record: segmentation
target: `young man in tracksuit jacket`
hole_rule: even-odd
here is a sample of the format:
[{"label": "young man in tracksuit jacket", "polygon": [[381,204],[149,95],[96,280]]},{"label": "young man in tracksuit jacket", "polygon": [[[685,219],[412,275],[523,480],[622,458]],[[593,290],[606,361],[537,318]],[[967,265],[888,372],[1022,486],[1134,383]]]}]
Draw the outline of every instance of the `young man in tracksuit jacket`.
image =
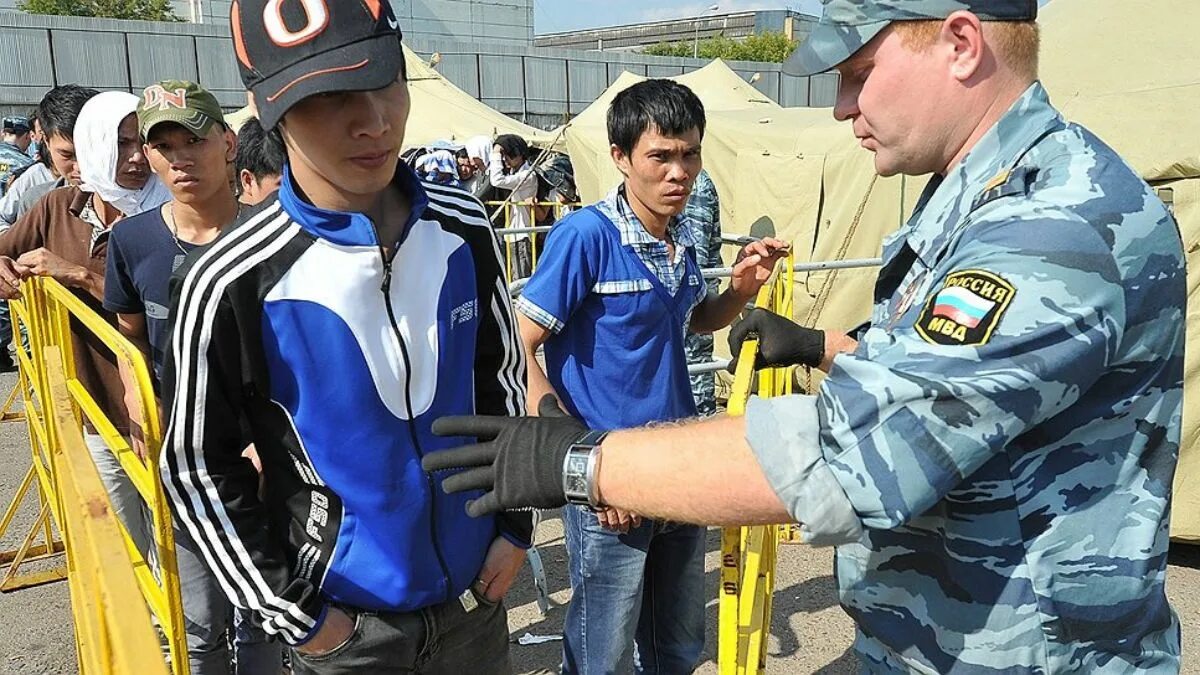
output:
[{"label": "young man in tracksuit jacket", "polygon": [[[232,8],[234,49],[264,129],[280,128],[289,159],[279,193],[248,213],[207,249],[190,257],[173,288],[171,352],[166,377],[169,422],[161,463],[165,487],[183,527],[189,530],[233,603],[255,610],[267,631],[293,646],[297,673],[508,673],[506,614],[501,601],[522,563],[532,528],[526,513],[478,521],[465,515],[464,498],[445,496],[419,466],[424,453],[464,442],[434,436],[429,428],[437,416],[475,412],[510,415],[523,412],[525,366],[494,237],[481,204],[461,190],[422,184],[399,160],[409,106],[399,28],[388,3],[373,0],[239,1]],[[253,440],[261,459],[263,483],[241,452]]]}]

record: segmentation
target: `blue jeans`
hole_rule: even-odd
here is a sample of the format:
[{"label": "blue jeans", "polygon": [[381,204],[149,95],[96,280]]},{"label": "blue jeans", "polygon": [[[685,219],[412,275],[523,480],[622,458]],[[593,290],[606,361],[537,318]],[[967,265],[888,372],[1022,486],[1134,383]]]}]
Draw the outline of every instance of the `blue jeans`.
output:
[{"label": "blue jeans", "polygon": [[0,348],[7,349],[12,341],[12,325],[9,304],[7,301],[0,301]]},{"label": "blue jeans", "polygon": [[[276,675],[282,672],[283,646],[279,643],[272,641],[261,627],[251,622],[248,610],[234,607],[225,594],[194,541],[187,532],[176,528],[175,533],[177,563],[186,628],[190,671],[193,675],[230,675],[235,672],[239,675]],[[234,649],[237,669],[231,668],[228,633],[234,627]]]},{"label": "blue jeans", "polygon": [[[595,515],[585,508],[569,506],[562,510],[573,596],[567,612],[564,633],[563,675],[604,675],[629,672],[673,674],[693,672],[703,651],[705,614],[704,571],[705,528],[646,519],[641,526],[623,535],[601,528]],[[632,655],[633,669],[627,665]]]}]

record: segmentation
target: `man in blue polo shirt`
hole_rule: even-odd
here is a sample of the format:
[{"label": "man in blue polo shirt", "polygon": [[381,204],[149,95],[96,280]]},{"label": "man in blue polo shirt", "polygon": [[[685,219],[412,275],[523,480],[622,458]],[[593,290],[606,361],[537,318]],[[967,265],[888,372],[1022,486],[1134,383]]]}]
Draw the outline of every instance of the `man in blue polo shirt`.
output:
[{"label": "man in blue polo shirt", "polygon": [[[694,223],[682,215],[701,167],[701,143],[705,128],[704,106],[690,89],[668,80],[650,80],[629,88],[614,99],[607,116],[612,158],[626,179],[601,202],[568,216],[549,234],[544,255],[516,307],[528,358],[530,402],[554,393],[567,411],[599,431],[696,416],[686,365],[684,339],[687,331],[710,332],[727,326],[769,277],[785,246],[772,238],[752,244],[740,253],[730,288],[720,295],[708,293],[696,258]],[[704,640],[703,528],[646,519],[614,508],[597,512],[569,506],[563,513],[574,595],[566,619],[563,666],[565,674],[629,672],[623,662],[633,645],[636,672],[691,673],[701,654]],[[546,371],[538,367],[534,353],[544,344]]]}]

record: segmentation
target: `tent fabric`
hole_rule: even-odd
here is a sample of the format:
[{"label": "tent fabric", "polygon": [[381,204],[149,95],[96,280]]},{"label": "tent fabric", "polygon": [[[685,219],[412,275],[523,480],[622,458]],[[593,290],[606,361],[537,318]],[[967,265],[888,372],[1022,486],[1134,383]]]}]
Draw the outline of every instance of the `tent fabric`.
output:
[{"label": "tent fabric", "polygon": [[[1054,101],[1068,119],[1085,125],[1117,150],[1148,182],[1171,190],[1189,264],[1189,303],[1185,373],[1185,403],[1180,460],[1175,482],[1172,537],[1200,543],[1200,346],[1200,306],[1200,143],[1200,50],[1163,47],[1191,44],[1195,26],[1200,25],[1200,4],[1192,0],[1054,0],[1042,9],[1043,42],[1041,76]],[[896,229],[911,210],[928,178],[878,178],[870,154],[860,148],[848,124],[836,123],[829,109],[787,109],[752,99],[756,96],[728,79],[729,69],[715,64],[708,69],[672,79],[687,83],[706,104],[708,121],[703,158],[721,196],[723,229],[729,234],[770,234],[793,241],[799,262],[877,257],[883,237]],[[797,275],[794,318],[803,324],[847,330],[867,320],[876,269],[828,271]],[[623,74],[599,99],[564,130],[583,200],[596,200],[621,179],[610,159],[603,119],[615,93],[644,78]],[[718,352],[726,356],[724,338],[717,337]],[[805,385],[817,385],[816,379],[802,375]]]},{"label": "tent fabric", "polygon": [[1043,46],[1040,71],[1053,99],[1067,117],[1084,125],[1112,146],[1153,186],[1171,191],[1187,258],[1189,310],[1186,314],[1185,393],[1180,458],[1175,479],[1171,537],[1200,543],[1200,142],[1200,50],[1176,47],[1192,44],[1200,21],[1200,4],[1192,0],[1155,0],[1147,2],[1120,0],[1055,0],[1042,9]]},{"label": "tent fabric", "polygon": [[407,147],[424,146],[443,139],[463,144],[467,139],[480,135],[497,136],[503,134],[514,134],[522,137],[531,143],[539,145],[547,141],[547,133],[534,127],[519,122],[488,106],[457,87],[405,46],[404,50],[410,87],[411,109],[406,130],[405,143]]}]

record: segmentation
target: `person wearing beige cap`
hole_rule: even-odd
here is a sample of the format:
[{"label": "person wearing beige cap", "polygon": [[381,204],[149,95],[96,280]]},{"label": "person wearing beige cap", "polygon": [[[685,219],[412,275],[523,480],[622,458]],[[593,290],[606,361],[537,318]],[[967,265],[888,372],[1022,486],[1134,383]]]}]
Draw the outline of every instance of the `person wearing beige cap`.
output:
[{"label": "person wearing beige cap", "polygon": [[[193,82],[165,81],[146,88],[137,107],[138,126],[151,169],[170,192],[171,200],[157,208],[124,220],[112,233],[107,263],[104,307],[117,315],[120,332],[145,350],[153,366],[156,389],[161,376],[166,343],[170,278],[188,253],[212,241],[239,213],[239,205],[228,179],[228,168],[234,154],[234,136],[225,124],[221,107],[212,94]],[[232,675],[227,635],[233,628],[234,609],[188,533],[178,528],[175,537],[184,614],[186,619],[190,670],[195,675]],[[243,616],[239,616],[236,646],[236,673],[280,673],[283,650]]]}]

